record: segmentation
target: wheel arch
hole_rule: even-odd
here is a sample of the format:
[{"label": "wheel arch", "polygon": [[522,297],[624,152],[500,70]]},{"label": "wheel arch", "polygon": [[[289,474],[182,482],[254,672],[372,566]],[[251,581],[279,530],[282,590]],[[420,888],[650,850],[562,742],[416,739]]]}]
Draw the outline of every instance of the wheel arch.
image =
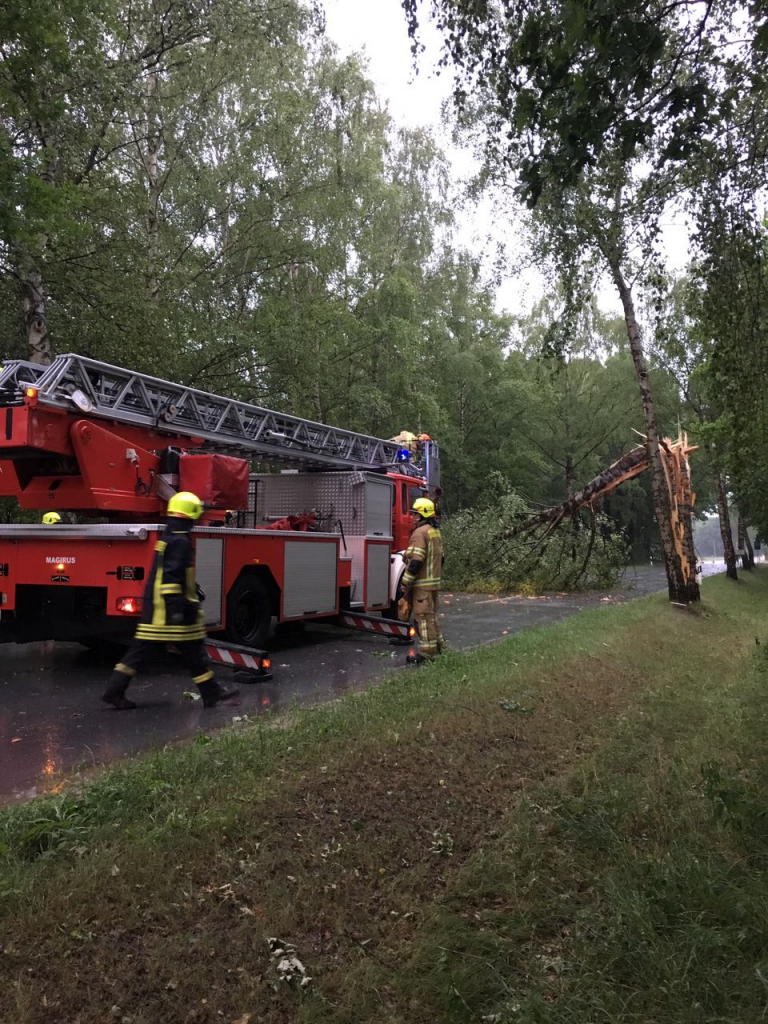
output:
[{"label": "wheel arch", "polygon": [[281,604],[281,591],[269,567],[265,565],[256,565],[252,566],[244,566],[233,581],[226,594],[225,606],[229,600],[230,596],[235,589],[246,578],[257,579],[264,584],[268,592],[270,599],[272,615],[279,619]]}]

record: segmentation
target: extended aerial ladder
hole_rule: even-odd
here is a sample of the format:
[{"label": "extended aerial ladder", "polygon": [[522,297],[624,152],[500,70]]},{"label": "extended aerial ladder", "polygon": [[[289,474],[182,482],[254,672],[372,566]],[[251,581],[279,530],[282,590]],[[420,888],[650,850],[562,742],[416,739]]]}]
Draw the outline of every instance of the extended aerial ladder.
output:
[{"label": "extended aerial ladder", "polygon": [[223,397],[74,354],[64,354],[47,367],[20,360],[7,361],[0,371],[0,405],[6,408],[6,442],[12,437],[12,407],[26,405],[104,420],[143,430],[146,447],[152,439],[157,450],[185,438],[190,451],[220,452],[253,461],[266,462],[289,468],[388,470],[425,479],[431,487],[439,485],[439,459],[437,447],[430,441],[421,442],[417,459],[395,442],[322,424],[297,416],[280,413],[235,399]]},{"label": "extended aerial ladder", "polygon": [[[425,436],[400,443],[326,425],[69,353],[46,367],[16,359],[0,366],[0,495],[14,496],[22,509],[76,513],[76,521],[52,527],[26,523],[0,525],[0,639],[86,639],[120,632],[140,610],[143,586],[170,495],[176,490],[194,490],[206,503],[206,513],[196,528],[197,572],[206,594],[206,625],[247,649],[262,647],[272,621],[335,620],[349,611],[356,627],[382,631],[370,615],[390,608],[410,528],[409,509],[414,497],[439,487],[439,448]],[[281,532],[281,523],[296,519],[313,522],[309,532]],[[227,508],[249,512],[225,530]],[[274,471],[248,474],[263,463]]]}]

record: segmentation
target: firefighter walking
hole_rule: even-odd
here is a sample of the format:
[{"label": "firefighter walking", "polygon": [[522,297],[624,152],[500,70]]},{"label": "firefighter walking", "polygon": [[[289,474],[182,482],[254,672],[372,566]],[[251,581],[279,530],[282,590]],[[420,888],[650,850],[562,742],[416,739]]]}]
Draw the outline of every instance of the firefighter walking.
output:
[{"label": "firefighter walking", "polygon": [[141,619],[136,630],[134,644],[115,667],[102,700],[120,710],[136,708],[136,704],[125,696],[128,686],[135,675],[148,665],[166,644],[173,644],[197,686],[205,708],[238,695],[238,690],[224,690],[214,678],[205,649],[206,635],[199,593],[195,578],[194,547],[190,531],[203,512],[203,505],[199,498],[190,492],[180,492],[171,497],[167,508],[168,522],[162,537],[156,544],[154,559],[144,593]]},{"label": "firefighter walking", "polygon": [[444,641],[438,620],[439,602],[439,592],[443,559],[442,537],[436,521],[436,509],[432,500],[423,497],[415,500],[411,508],[413,529],[404,557],[405,569],[400,585],[401,594],[412,603],[412,612],[419,635],[419,653],[407,656],[408,664],[419,664],[440,654],[444,648]]}]

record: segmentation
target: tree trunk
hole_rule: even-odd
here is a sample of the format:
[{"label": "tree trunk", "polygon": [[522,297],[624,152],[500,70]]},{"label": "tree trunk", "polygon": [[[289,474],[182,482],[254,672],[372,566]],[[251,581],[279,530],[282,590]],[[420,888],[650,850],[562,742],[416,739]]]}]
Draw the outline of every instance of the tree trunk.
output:
[{"label": "tree trunk", "polygon": [[159,95],[159,74],[153,73],[148,75],[146,82],[147,126],[147,136],[145,156],[144,160],[148,182],[146,225],[147,233],[147,285],[150,301],[159,302],[160,286],[158,274],[159,254],[159,209],[161,189],[159,167],[160,136]]},{"label": "tree trunk", "polygon": [[31,362],[43,365],[50,365],[52,358],[50,335],[46,314],[41,272],[37,266],[31,265],[24,274],[21,283],[21,295],[28,345],[28,358]]},{"label": "tree trunk", "polygon": [[737,529],[738,537],[738,546],[742,559],[742,568],[745,570],[750,570],[754,568],[754,555],[751,543],[749,538],[746,524],[740,512],[738,514],[738,525]]},{"label": "tree trunk", "polygon": [[736,553],[734,547],[730,521],[730,515],[725,484],[722,475],[716,468],[713,472],[713,480],[716,494],[721,537],[722,538],[727,577],[734,580],[738,580]]},{"label": "tree trunk", "polygon": [[[570,451],[566,453],[565,468],[565,477],[566,499],[569,500],[574,497],[574,474],[573,459]],[[571,561],[575,564],[577,556],[577,538],[580,524],[578,511],[575,508],[571,514]]]},{"label": "tree trunk", "polygon": [[[700,600],[700,590],[696,581],[695,564],[685,566],[672,528],[672,513],[667,472],[660,447],[655,408],[648,378],[648,371],[631,291],[617,262],[610,260],[610,268],[622,302],[629,343],[642,400],[648,444],[654,510],[661,539],[665,561],[670,601],[685,603]],[[692,547],[692,528],[690,520],[690,508],[684,509],[680,521],[683,548]]]},{"label": "tree trunk", "polygon": [[532,530],[541,524],[548,523],[551,529],[556,528],[565,517],[611,492],[622,483],[639,475],[648,468],[648,455],[646,446],[640,445],[627,453],[587,484],[578,492],[559,506],[548,508],[527,518],[520,525],[504,531],[500,536],[510,539]]},{"label": "tree trunk", "polygon": [[747,528],[745,526],[745,549],[747,556],[748,562],[747,566],[748,570],[753,570],[755,566],[754,552]]}]

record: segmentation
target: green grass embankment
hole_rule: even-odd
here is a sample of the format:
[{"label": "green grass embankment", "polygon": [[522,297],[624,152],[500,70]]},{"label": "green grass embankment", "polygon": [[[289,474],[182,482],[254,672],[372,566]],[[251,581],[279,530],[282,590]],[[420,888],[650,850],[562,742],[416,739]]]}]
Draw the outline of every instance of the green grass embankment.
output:
[{"label": "green grass embankment", "polygon": [[[392,677],[385,685],[327,708],[299,712],[286,728],[250,727],[121,765],[73,797],[50,798],[0,813],[3,911],[0,917],[0,1019],[8,1024],[213,1024],[479,1021],[571,1024],[760,1021],[768,1003],[768,573],[758,571],[733,584],[721,578],[705,581],[705,603],[694,613],[674,610],[661,596],[583,613],[556,626],[523,633],[495,646]],[[272,936],[292,945],[312,982],[284,981],[266,941]]]}]

